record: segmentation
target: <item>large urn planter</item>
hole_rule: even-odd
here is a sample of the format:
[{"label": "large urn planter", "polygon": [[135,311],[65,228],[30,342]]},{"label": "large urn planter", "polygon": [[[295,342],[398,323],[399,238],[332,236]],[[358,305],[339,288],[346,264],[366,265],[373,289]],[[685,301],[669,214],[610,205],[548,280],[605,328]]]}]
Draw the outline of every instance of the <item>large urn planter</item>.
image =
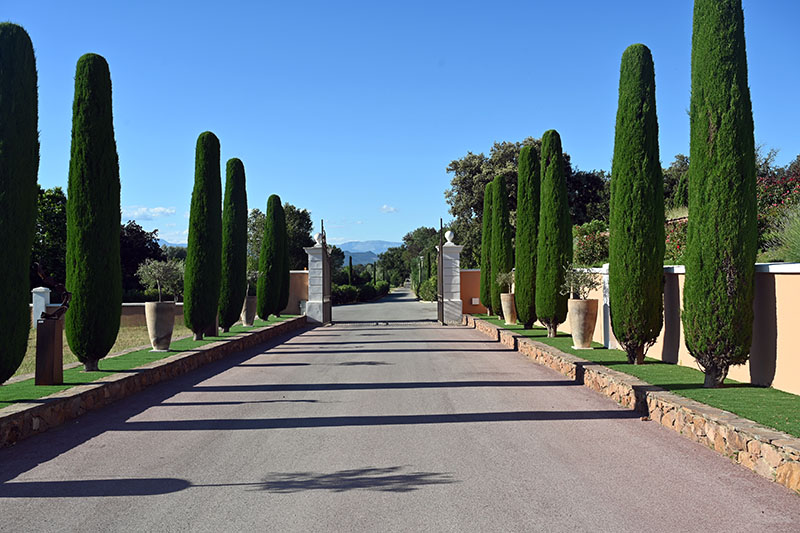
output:
[{"label": "large urn planter", "polygon": [[513,293],[501,293],[501,303],[504,319],[506,325],[516,325],[517,321],[517,316],[515,302],[515,298]]},{"label": "large urn planter", "polygon": [[256,314],[257,302],[257,296],[252,296],[248,295],[245,298],[241,315],[243,326],[253,327]]},{"label": "large urn planter", "polygon": [[591,344],[596,324],[598,308],[598,299],[568,299],[568,309],[574,349],[592,349]]},{"label": "large urn planter", "polygon": [[175,316],[175,302],[145,302],[145,314],[147,327],[150,340],[153,350],[159,352],[169,350],[174,326]]}]

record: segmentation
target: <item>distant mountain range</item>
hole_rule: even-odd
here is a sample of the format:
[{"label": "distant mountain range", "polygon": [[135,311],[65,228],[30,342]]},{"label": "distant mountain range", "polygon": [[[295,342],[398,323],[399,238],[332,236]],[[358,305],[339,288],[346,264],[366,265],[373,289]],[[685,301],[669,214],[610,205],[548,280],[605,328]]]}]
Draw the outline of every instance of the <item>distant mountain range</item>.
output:
[{"label": "distant mountain range", "polygon": [[341,249],[346,252],[358,253],[371,252],[376,255],[378,255],[384,252],[391,247],[398,247],[403,244],[399,242],[395,242],[375,240],[369,241],[351,241],[336,245]]},{"label": "distant mountain range", "polygon": [[378,259],[378,255],[373,252],[369,251],[365,252],[349,252],[345,251],[344,253],[345,257],[344,264],[347,265],[350,257],[353,257],[353,265],[359,265],[370,264],[375,263]]},{"label": "distant mountain range", "polygon": [[158,244],[161,246],[166,246],[183,247],[187,247],[187,243],[172,243],[162,239],[157,239]]}]

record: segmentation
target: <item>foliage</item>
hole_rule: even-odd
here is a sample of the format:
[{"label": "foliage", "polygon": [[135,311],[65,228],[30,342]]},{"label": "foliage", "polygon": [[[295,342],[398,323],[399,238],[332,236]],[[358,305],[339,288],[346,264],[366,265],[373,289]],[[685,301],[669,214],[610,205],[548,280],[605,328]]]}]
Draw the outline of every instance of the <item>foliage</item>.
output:
[{"label": "foliage", "polygon": [[664,203],[666,207],[671,209],[688,206],[688,182],[689,158],[683,154],[677,154],[668,168],[662,170],[663,176],[664,198]]},{"label": "foliage", "polygon": [[573,237],[575,242],[574,257],[576,264],[587,266],[595,266],[607,262],[609,254],[609,238],[608,227],[606,223],[600,220],[595,220],[582,225],[573,227]]},{"label": "foliage", "polygon": [[753,119],[747,76],[743,11],[740,0],[696,0],[694,8],[692,67],[690,158],[688,243],[684,297],[683,320],[686,346],[706,374],[706,386],[715,387],[722,384],[730,365],[743,363],[748,359],[752,339],[754,280],[754,269],[757,247],[755,144],[753,134]]},{"label": "foliage", "polygon": [[614,155],[612,166],[613,181],[611,202],[609,264],[609,291],[612,328],[617,339],[628,355],[629,362],[643,365],[645,352],[656,340],[662,328],[663,265],[665,245],[663,176],[659,156],[654,67],[651,52],[645,45],[635,44],[628,47],[622,55]]},{"label": "foliage", "polygon": [[279,196],[273,194],[268,198],[259,267],[259,275],[257,287],[258,302],[257,307],[257,315],[263,319],[272,314],[276,315],[283,309],[279,307],[283,278],[282,269],[284,265],[285,220]]},{"label": "foliage", "polygon": [[245,169],[241,160],[234,158],[226,162],[226,178],[222,218],[221,275],[219,305],[219,324],[225,332],[239,319],[247,291],[247,222],[248,218]]},{"label": "foliage", "polygon": [[308,267],[308,255],[303,248],[314,246],[315,242],[312,236],[312,232],[313,226],[310,212],[306,209],[300,209],[288,202],[284,202],[284,208],[287,230],[287,249],[289,265],[289,270],[302,270]]},{"label": "foliage", "polygon": [[249,210],[247,226],[247,271],[257,271],[259,267],[259,258],[262,244],[264,229],[266,222],[266,215],[259,208],[253,208]]},{"label": "foliage", "polygon": [[344,260],[345,256],[344,251],[334,245],[329,247],[329,252],[330,266],[331,272],[335,272],[341,270],[344,264]]},{"label": "foliage", "polygon": [[688,219],[679,219],[665,224],[665,261],[671,264],[684,264],[684,258],[686,250]]},{"label": "foliage", "polygon": [[30,38],[22,27],[8,22],[0,24],[0,247],[4,255],[0,265],[0,293],[5,298],[0,308],[0,321],[7,335],[0,346],[0,384],[13,375],[24,359],[30,323],[29,265],[37,218],[37,178],[39,159],[37,77],[34,52]]},{"label": "foliage", "polygon": [[788,215],[784,220],[778,240],[779,244],[779,249],[784,260],[792,262],[800,262],[800,206],[796,206]]},{"label": "foliage", "polygon": [[404,281],[410,274],[410,269],[403,259],[403,255],[404,251],[402,247],[393,247],[379,255],[378,265],[383,273],[390,286],[396,287],[402,285]]},{"label": "foliage", "polygon": [[136,274],[140,281],[146,288],[151,290],[156,289],[158,293],[158,302],[163,301],[163,291],[177,297],[183,292],[183,281],[185,265],[183,261],[171,259],[166,261],[156,260],[148,258],[138,268]]},{"label": "foliage", "polygon": [[611,176],[603,170],[584,171],[580,170],[571,171],[569,167],[570,172],[566,176],[570,217],[575,223],[580,224],[595,220],[609,221],[609,207],[611,183]]},{"label": "foliage", "polygon": [[[38,262],[46,274],[51,277],[57,282],[64,283],[66,279],[66,211],[67,199],[61,187],[46,189],[38,188],[38,212],[36,222],[36,227],[31,256],[30,283],[31,289],[42,285],[42,281],[33,265],[34,262]],[[58,296],[51,294],[51,301],[55,301]]]},{"label": "foliage", "polygon": [[382,280],[377,281],[375,285],[378,296],[383,296],[389,293],[390,286],[389,282]]},{"label": "foliage", "polygon": [[376,298],[377,294],[376,287],[372,284],[368,283],[361,286],[357,288],[357,298],[359,302],[365,302],[370,301]]},{"label": "foliage", "polygon": [[68,186],[67,219],[66,288],[73,293],[69,310],[65,317],[65,331],[71,350],[84,365],[87,371],[97,369],[97,361],[108,354],[116,339],[120,323],[122,296],[122,277],[120,253],[120,191],[119,168],[113,125],[112,106],[112,89],[108,64],[104,58],[95,54],[86,54],[79,59],[76,68],[72,134]]},{"label": "foliage", "polygon": [[557,325],[566,319],[567,307],[567,298],[559,293],[559,287],[563,284],[564,276],[563,264],[572,262],[572,247],[571,224],[567,196],[567,186],[565,178],[560,136],[556,130],[549,130],[543,135],[541,154],[541,198],[537,248],[536,298],[536,313],[539,319],[548,329],[548,336],[555,336]]},{"label": "foliage", "polygon": [[494,190],[494,183],[490,182],[485,185],[483,215],[480,252],[481,256],[480,261],[480,302],[488,309],[488,313],[492,314],[493,307],[491,286],[492,288],[492,268],[491,253],[492,247],[491,243],[493,215],[492,214]]},{"label": "foliage", "polygon": [[418,297],[424,301],[436,301],[438,293],[437,285],[437,281],[436,277],[432,277],[425,280],[422,284],[419,289]]},{"label": "foliage", "polygon": [[197,339],[202,338],[203,332],[216,322],[220,292],[221,272],[222,226],[220,206],[222,201],[220,165],[220,146],[218,138],[211,132],[207,131],[199,135],[196,145],[195,174],[190,210],[187,256],[185,270],[184,320],[187,327],[193,331]]},{"label": "foliage", "polygon": [[164,253],[158,242],[158,230],[147,232],[132,219],[120,227],[120,249],[122,272],[122,281],[123,291],[142,289],[137,277],[138,267],[148,259],[161,260],[165,259]]},{"label": "foliage", "polygon": [[491,270],[494,282],[492,286],[491,296],[493,309],[498,315],[502,313],[502,309],[500,295],[502,291],[500,286],[497,282],[497,275],[501,273],[510,272],[514,265],[514,254],[512,242],[513,231],[509,221],[509,213],[506,200],[506,190],[505,181],[502,176],[497,176],[494,181],[493,190],[491,260]]},{"label": "foliage", "polygon": [[161,249],[166,259],[170,259],[181,260],[185,261],[187,254],[187,248],[183,246],[162,245]]},{"label": "foliage", "polygon": [[580,267],[570,263],[563,265],[564,273],[564,280],[559,289],[559,293],[568,297],[583,300],[587,299],[591,291],[599,289],[602,284],[599,276],[586,268]]},{"label": "foliage", "polygon": [[518,163],[517,204],[517,228],[516,233],[515,270],[518,281],[515,287],[515,303],[519,321],[527,327],[531,327],[536,320],[535,303],[535,289],[537,238],[539,215],[540,191],[540,156],[535,147],[526,146],[521,149]]},{"label": "foliage", "polygon": [[331,301],[333,305],[339,305],[358,302],[358,290],[355,286],[344,284],[345,285],[332,284],[331,289]]},{"label": "foliage", "polygon": [[501,272],[496,274],[495,282],[499,288],[501,293],[510,293],[515,281],[515,273],[513,270],[508,272]]}]

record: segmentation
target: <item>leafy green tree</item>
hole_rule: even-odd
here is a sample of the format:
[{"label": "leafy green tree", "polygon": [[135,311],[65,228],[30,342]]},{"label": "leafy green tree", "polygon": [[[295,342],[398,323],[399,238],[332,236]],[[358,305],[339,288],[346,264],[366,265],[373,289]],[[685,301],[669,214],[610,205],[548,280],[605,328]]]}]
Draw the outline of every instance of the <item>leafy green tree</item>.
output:
[{"label": "leafy green tree", "polygon": [[615,336],[627,353],[628,363],[643,364],[646,350],[656,341],[663,325],[663,268],[665,245],[663,177],[659,156],[654,67],[650,50],[643,44],[635,44],[628,47],[622,55],[614,155],[612,169],[612,197],[610,225],[609,265],[609,281],[611,322]]},{"label": "leafy green tree", "polygon": [[164,255],[168,260],[176,260],[185,261],[187,255],[187,251],[186,247],[182,246],[162,245],[161,248]]},{"label": "leafy green tree", "polygon": [[492,307],[499,315],[503,314],[500,295],[503,289],[497,279],[498,275],[510,272],[514,264],[514,255],[512,241],[512,229],[509,222],[509,213],[506,200],[506,189],[504,176],[497,176],[493,183],[492,202],[493,200],[492,214],[491,271],[492,275],[491,284],[491,293]]},{"label": "leafy green tree", "polygon": [[705,371],[705,387],[716,387],[722,384],[730,366],[746,362],[751,347],[753,319],[754,270],[757,248],[755,141],[751,103],[747,77],[744,24],[741,0],[695,0],[692,52],[692,89],[690,107],[690,158],[688,243],[684,297],[683,323],[687,348]]},{"label": "leafy green tree", "polygon": [[266,223],[266,215],[259,208],[253,208],[249,210],[248,219],[247,266],[248,272],[258,271],[259,267],[259,260],[263,237],[264,230]]},{"label": "leafy green tree", "polygon": [[21,363],[25,355],[30,324],[28,268],[37,217],[37,178],[39,158],[37,76],[34,52],[30,38],[23,28],[11,23],[0,23],[0,247],[4,255],[0,265],[0,292],[5,300],[0,307],[0,322],[7,334],[0,346],[0,385],[13,375]]},{"label": "leafy green tree", "polygon": [[149,258],[160,262],[166,258],[158,242],[158,230],[147,232],[132,219],[120,227],[120,248],[122,272],[122,281],[123,291],[142,290],[142,286],[137,275],[138,268]]},{"label": "leafy green tree", "polygon": [[[61,187],[55,187],[51,189],[38,188],[38,212],[36,222],[36,228],[31,257],[31,266],[30,273],[31,289],[42,285],[42,281],[33,265],[34,261],[39,263],[45,273],[56,281],[63,284],[66,280],[66,212],[67,198]],[[51,294],[51,301],[57,301],[52,299],[59,297]]]},{"label": "leafy green tree", "polygon": [[537,317],[547,328],[549,337],[555,337],[557,333],[557,326],[566,319],[567,309],[567,296],[559,293],[564,281],[566,265],[572,262],[572,233],[568,202],[567,186],[565,178],[560,135],[554,130],[549,130],[542,136],[541,161],[540,216],[539,221],[537,245],[536,291],[535,296]]},{"label": "leafy green tree", "polygon": [[242,161],[237,158],[231,158],[226,165],[226,178],[222,218],[221,280],[220,288],[219,313],[220,325],[225,333],[239,319],[247,290],[247,222],[248,218],[245,171]]},{"label": "leafy green tree", "polygon": [[120,323],[122,296],[122,277],[120,253],[120,187],[118,159],[114,135],[112,111],[112,89],[108,64],[104,58],[96,54],[86,54],[78,60],[76,71],[71,150],[69,170],[67,213],[66,288],[73,293],[69,310],[65,317],[66,336],[71,350],[84,365],[87,371],[97,371],[99,360],[107,355],[116,340]]},{"label": "leafy green tree", "polygon": [[345,255],[343,250],[342,250],[337,246],[333,245],[329,247],[330,268],[332,273],[340,270],[343,268]]},{"label": "leafy green tree", "polygon": [[665,207],[672,209],[688,206],[688,184],[689,158],[682,154],[677,154],[668,168],[663,169],[664,183],[664,199]]},{"label": "leafy green tree", "polygon": [[281,261],[279,274],[280,276],[280,289],[276,316],[280,316],[280,313],[286,308],[288,304],[290,285],[289,257],[288,236],[285,211],[281,205],[279,214],[281,225],[281,232],[280,236],[281,242]]},{"label": "leafy green tree", "polygon": [[482,212],[482,227],[480,251],[481,255],[480,270],[481,274],[480,279],[480,301],[487,309],[488,314],[492,316],[494,308],[492,302],[492,257],[491,253],[492,247],[492,208],[494,204],[493,195],[494,182],[490,182],[485,185],[483,198],[484,206]]},{"label": "leafy green tree", "polygon": [[284,209],[286,220],[288,244],[288,257],[290,270],[302,270],[308,267],[308,255],[303,248],[314,246],[315,242],[312,236],[312,230],[313,226],[310,212],[306,209],[300,209],[290,203],[284,202]]},{"label": "leafy green tree", "polygon": [[196,146],[195,178],[190,210],[188,242],[184,284],[185,295],[184,302],[184,318],[186,326],[193,331],[195,340],[201,340],[205,331],[216,322],[220,294],[222,237],[221,204],[220,146],[218,138],[212,132],[206,131],[199,135]]},{"label": "leafy green tree", "polygon": [[[396,287],[402,285],[404,281],[409,275],[410,271],[403,257],[404,251],[402,247],[393,247],[380,254],[378,262],[380,269],[383,273],[385,279],[389,282],[392,287]],[[332,269],[333,267],[333,259],[332,261]]]},{"label": "leafy green tree", "polygon": [[540,194],[540,157],[536,147],[526,146],[521,149],[519,158],[517,192],[517,220],[515,262],[515,303],[519,321],[523,324],[526,329],[530,329],[536,320],[535,301],[536,263]]},{"label": "leafy green tree", "polygon": [[280,312],[279,305],[281,293],[283,258],[283,236],[285,232],[284,221],[281,216],[282,212],[280,196],[272,194],[268,199],[260,258],[257,291],[258,300],[257,307],[258,316],[266,320],[269,315]]}]

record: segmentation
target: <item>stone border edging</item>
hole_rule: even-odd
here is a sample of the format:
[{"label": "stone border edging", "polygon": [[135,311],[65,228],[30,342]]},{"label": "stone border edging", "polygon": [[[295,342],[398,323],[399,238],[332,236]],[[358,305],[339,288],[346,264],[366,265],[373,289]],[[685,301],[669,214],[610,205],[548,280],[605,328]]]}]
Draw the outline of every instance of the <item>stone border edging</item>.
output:
[{"label": "stone border edging", "polygon": [[599,392],[696,442],[703,444],[760,475],[796,491],[800,491],[800,439],[740,417],[729,412],[680,396],[631,376],[563,352],[555,348],[465,314],[464,323],[509,348],[518,351],[534,361],[557,371],[594,391]]},{"label": "stone border edging", "polygon": [[78,417],[88,411],[95,410],[138,392],[150,386],[189,372],[209,363],[217,361],[233,353],[239,352],[306,325],[306,316],[300,316],[278,323],[235,335],[223,341],[215,341],[192,350],[183,351],[134,369],[113,374],[91,383],[76,386],[33,401],[16,404],[0,409],[0,447],[7,447],[33,435],[41,433]]}]

